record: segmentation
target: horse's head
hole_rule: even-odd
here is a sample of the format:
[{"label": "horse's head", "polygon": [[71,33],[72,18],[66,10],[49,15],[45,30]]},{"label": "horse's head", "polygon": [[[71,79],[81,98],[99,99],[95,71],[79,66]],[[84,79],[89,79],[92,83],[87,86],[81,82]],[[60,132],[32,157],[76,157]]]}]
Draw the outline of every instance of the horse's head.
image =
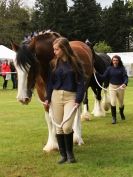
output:
[{"label": "horse's head", "polygon": [[20,46],[15,45],[17,44],[12,43],[12,47],[16,52],[16,58],[14,62],[17,71],[18,77],[18,90],[17,97],[18,101],[19,101],[24,104],[28,104],[30,101],[32,96],[32,92],[35,85],[35,81],[39,71],[38,66],[39,64],[37,59],[34,53],[32,52],[31,51],[29,47],[24,45]]},{"label": "horse's head", "polygon": [[30,102],[32,94],[32,91],[35,85],[38,74],[40,74],[44,81],[46,81],[46,77],[48,72],[48,66],[50,61],[53,57],[54,56],[53,45],[52,45],[54,40],[60,36],[58,33],[54,32],[45,32],[41,34],[38,34],[40,35],[34,37],[27,46],[25,45],[19,46],[13,43],[12,44],[12,48],[16,51],[17,55],[16,56],[15,65],[18,75],[18,90],[17,99],[24,104],[28,104]]}]

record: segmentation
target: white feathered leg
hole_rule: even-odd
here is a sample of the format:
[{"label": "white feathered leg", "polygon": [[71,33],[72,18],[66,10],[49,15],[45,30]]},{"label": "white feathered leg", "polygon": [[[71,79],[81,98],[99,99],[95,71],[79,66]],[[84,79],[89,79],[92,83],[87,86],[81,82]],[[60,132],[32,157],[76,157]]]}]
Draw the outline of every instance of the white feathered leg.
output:
[{"label": "white feathered leg", "polygon": [[95,117],[105,116],[105,112],[101,103],[101,101],[100,101],[95,98],[94,107],[93,112],[92,110],[92,115],[93,113]]},{"label": "white feathered leg", "polygon": [[80,110],[81,109],[80,106],[77,110],[75,117],[73,126],[74,134],[74,143],[77,143],[79,145],[84,144],[84,143],[81,136],[81,126],[80,113],[81,113]]},{"label": "white feathered leg", "polygon": [[111,107],[110,96],[109,96],[107,91],[104,91],[104,93],[102,101],[102,105],[105,111],[108,111],[110,108]]},{"label": "white feathered leg", "polygon": [[44,151],[49,152],[53,150],[57,150],[58,148],[58,146],[56,138],[56,132],[55,127],[52,123],[51,118],[49,116],[48,112],[45,111],[45,117],[48,127],[48,140],[46,144],[43,149]]},{"label": "white feathered leg", "polygon": [[91,119],[91,115],[87,109],[87,104],[84,104],[83,107],[83,111],[81,115],[81,119],[82,121],[87,120],[87,121]]}]

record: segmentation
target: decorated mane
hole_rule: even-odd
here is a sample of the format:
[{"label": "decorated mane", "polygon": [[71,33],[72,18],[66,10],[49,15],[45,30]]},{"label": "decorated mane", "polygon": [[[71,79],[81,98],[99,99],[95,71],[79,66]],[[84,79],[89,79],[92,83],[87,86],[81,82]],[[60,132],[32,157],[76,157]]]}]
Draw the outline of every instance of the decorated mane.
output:
[{"label": "decorated mane", "polygon": [[60,34],[56,32],[48,31],[47,33],[47,31],[43,33],[40,33],[36,36],[33,38],[38,41],[44,40],[47,41],[51,41],[50,42],[54,39],[61,37],[61,35]]},{"label": "decorated mane", "polygon": [[33,45],[34,46],[35,41],[45,41],[45,43],[49,43],[53,41],[57,38],[61,36],[59,33],[50,31],[47,31],[43,33],[42,32],[38,34],[39,35],[33,37],[31,41],[30,40],[29,44],[23,44],[19,49],[17,55],[17,64],[21,69],[25,69],[27,71],[29,67],[29,65],[32,69],[37,62],[36,53],[31,50],[31,48],[35,48],[31,46]]}]

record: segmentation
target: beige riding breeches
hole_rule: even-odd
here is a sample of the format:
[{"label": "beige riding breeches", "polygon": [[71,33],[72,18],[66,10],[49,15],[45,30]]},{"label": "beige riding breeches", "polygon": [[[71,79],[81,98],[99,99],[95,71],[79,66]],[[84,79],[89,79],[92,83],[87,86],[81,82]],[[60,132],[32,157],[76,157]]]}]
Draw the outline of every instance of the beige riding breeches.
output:
[{"label": "beige riding breeches", "polygon": [[125,88],[123,89],[119,88],[121,89],[116,89],[120,87],[120,85],[117,85],[109,84],[109,89],[111,104],[112,106],[116,106],[117,101],[118,99],[119,107],[122,107],[124,104],[124,98]]},{"label": "beige riding breeches", "polygon": [[[75,102],[76,94],[75,92],[71,92],[62,90],[54,90],[52,94],[51,103],[52,110],[53,114],[54,121],[58,124],[60,125],[62,122],[66,120],[74,106]],[[68,119],[69,120],[65,122],[62,127],[60,127],[56,126],[56,133],[59,134],[68,134],[72,132],[72,128],[74,119],[76,113],[76,109],[71,115],[72,116]]]}]

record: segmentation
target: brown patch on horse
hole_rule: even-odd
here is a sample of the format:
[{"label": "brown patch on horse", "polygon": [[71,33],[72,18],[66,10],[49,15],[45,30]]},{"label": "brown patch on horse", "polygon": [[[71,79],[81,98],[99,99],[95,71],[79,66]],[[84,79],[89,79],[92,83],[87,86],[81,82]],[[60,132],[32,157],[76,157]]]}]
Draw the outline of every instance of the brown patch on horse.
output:
[{"label": "brown patch on horse", "polygon": [[[45,90],[46,86],[46,82],[44,82],[43,78],[40,76],[39,75],[36,79],[36,85],[35,85],[40,101],[40,102],[44,102],[45,101],[46,93],[46,88]],[[49,107],[47,107],[47,106],[43,104],[44,108],[47,112],[49,111]]]},{"label": "brown patch on horse", "polygon": [[82,61],[84,69],[85,69],[85,73],[87,76],[89,81],[93,72],[93,57],[92,50],[84,43],[80,41],[71,41],[70,44],[75,53],[76,53],[81,61]]}]

